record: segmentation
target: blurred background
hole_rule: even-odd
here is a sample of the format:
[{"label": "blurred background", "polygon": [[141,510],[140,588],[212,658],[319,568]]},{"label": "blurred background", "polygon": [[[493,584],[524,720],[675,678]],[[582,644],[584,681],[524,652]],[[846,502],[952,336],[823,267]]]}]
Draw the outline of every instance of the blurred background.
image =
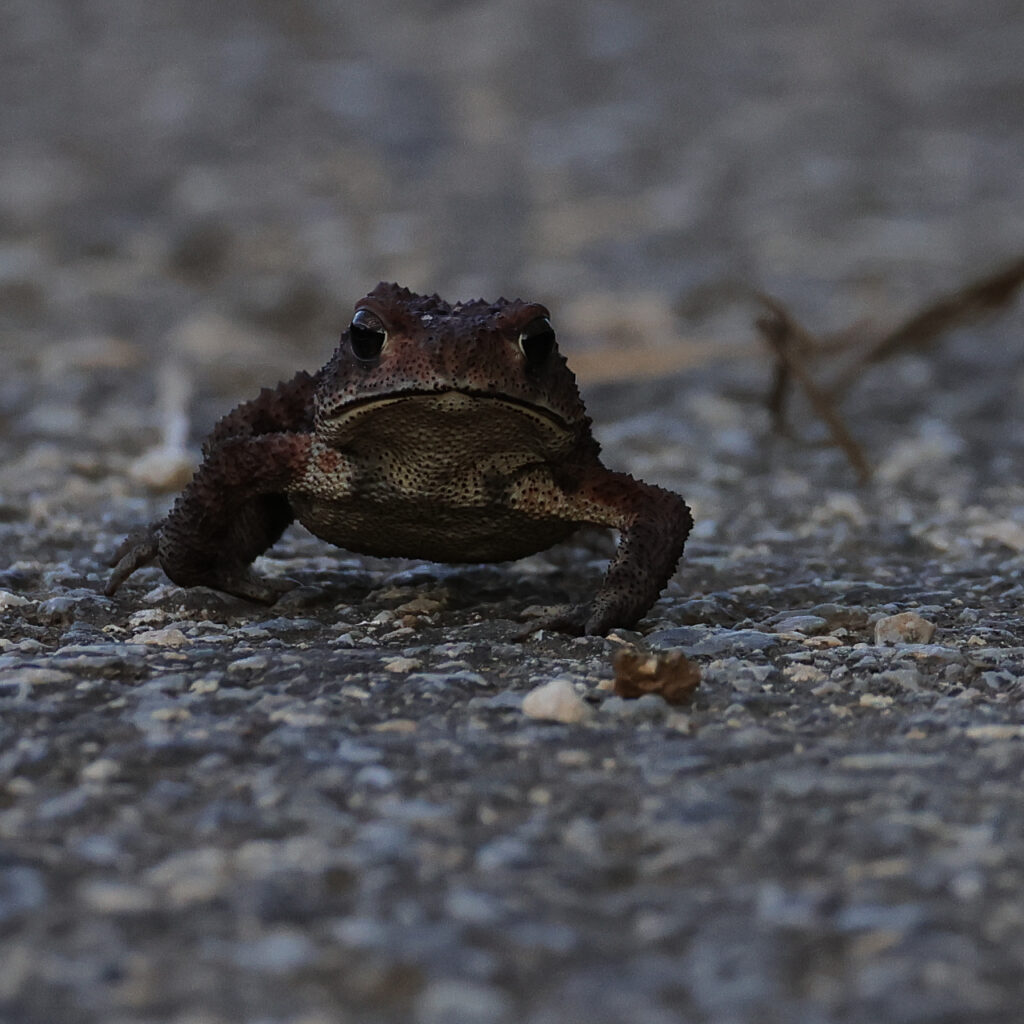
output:
[{"label": "blurred background", "polygon": [[[675,1024],[681,1004],[699,1020],[943,1022],[1021,1019],[1021,600],[1024,589],[1024,302],[876,369],[843,409],[877,473],[863,488],[840,452],[776,439],[761,402],[771,374],[743,290],[767,290],[816,331],[893,319],[1022,253],[1024,232],[1024,9],[1020,0],[562,0],[0,0],[0,669],[0,767],[14,778],[0,789],[0,992],[43,1012],[0,1019],[209,1022],[240,1019],[337,1024],[347,1002],[402,1022],[625,1020]],[[146,569],[114,603],[100,596],[106,558],[129,529],[152,519],[191,473],[200,437],[239,399],[327,359],[357,300],[383,278],[455,299],[522,295],[548,304],[612,465],[684,493],[698,523],[654,621],[720,642],[691,730],[609,710],[591,733],[535,732],[513,721],[516,692],[556,674],[590,686],[607,675],[607,647],[544,640],[521,656],[501,640],[523,594],[592,594],[603,548],[575,541],[520,568],[450,576],[350,559],[295,529],[276,548],[276,570],[320,583],[335,606],[237,613],[200,589],[186,596]],[[875,614],[911,607],[938,624],[941,647],[906,658],[848,646]],[[438,647],[370,618],[421,589],[453,604]],[[840,646],[766,655],[757,637],[819,615],[844,624]]]},{"label": "blurred background", "polygon": [[[735,307],[736,288],[753,285],[779,295],[817,327],[838,327],[864,315],[884,319],[1017,253],[1024,238],[1024,17],[1018,0],[864,0],[840,6],[757,0],[678,4],[620,0],[377,0],[373,3],[165,0],[4,0],[0,14],[0,340],[8,365],[55,375],[81,367],[149,366],[155,353],[179,353],[205,373],[230,372],[232,392],[325,360],[355,301],[382,278],[454,299],[522,295],[550,304],[566,349],[750,343],[749,310]],[[0,415],[20,426],[33,414],[29,391],[8,381],[0,391]],[[53,414],[39,430],[79,431],[81,419]]]}]

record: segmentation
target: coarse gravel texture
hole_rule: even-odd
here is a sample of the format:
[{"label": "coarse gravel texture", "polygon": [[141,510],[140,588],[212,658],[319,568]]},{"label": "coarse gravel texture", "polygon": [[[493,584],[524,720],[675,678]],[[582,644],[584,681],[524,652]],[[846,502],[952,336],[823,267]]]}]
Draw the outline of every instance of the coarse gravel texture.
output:
[{"label": "coarse gravel texture", "polygon": [[[782,294],[809,323],[836,328],[864,314],[884,319],[1017,253],[1024,230],[1022,25],[1013,3],[866,2],[816,14],[782,2],[681,5],[534,2],[202,5],[10,0],[0,15],[0,329],[0,1019],[6,1024],[507,1024],[733,1022],[1015,1023],[1024,995],[1024,628],[1024,312],[1016,308],[872,371],[843,406],[877,473],[861,487],[838,451],[774,436],[761,403],[769,368],[750,342],[750,309],[725,302],[742,283]],[[265,383],[324,361],[353,301],[381,277],[457,297],[517,290],[550,304],[569,354],[604,345],[681,346],[685,337],[722,338],[721,352],[682,374],[583,385],[609,465],[683,492],[698,519],[681,568],[637,631],[579,640],[545,632],[519,642],[523,614],[595,591],[611,541],[591,535],[513,565],[462,567],[354,558],[292,528],[262,565],[304,584],[270,609],[175,585],[149,567],[108,600],[103,560],[126,532],[167,506],[138,459],[163,444],[167,483],[218,415]],[[703,674],[691,705],[612,696],[612,653],[624,643],[688,652]],[[564,723],[524,714],[526,694],[553,681],[570,710]]]}]

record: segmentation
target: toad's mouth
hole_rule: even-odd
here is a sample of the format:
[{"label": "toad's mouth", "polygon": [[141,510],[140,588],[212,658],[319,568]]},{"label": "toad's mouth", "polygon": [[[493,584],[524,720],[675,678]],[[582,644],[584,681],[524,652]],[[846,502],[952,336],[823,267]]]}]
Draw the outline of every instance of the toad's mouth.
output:
[{"label": "toad's mouth", "polygon": [[[370,395],[347,402],[335,411],[325,412],[321,418],[321,426],[331,433],[338,433],[357,420],[377,414],[387,408],[410,402],[422,411],[439,414],[456,414],[475,416],[486,416],[489,408],[495,411],[504,410],[532,421],[538,425],[561,433],[570,432],[569,422],[550,408],[519,398],[498,393],[468,389],[427,390],[422,389],[383,395]],[[392,410],[387,415],[397,414],[397,410]]]}]

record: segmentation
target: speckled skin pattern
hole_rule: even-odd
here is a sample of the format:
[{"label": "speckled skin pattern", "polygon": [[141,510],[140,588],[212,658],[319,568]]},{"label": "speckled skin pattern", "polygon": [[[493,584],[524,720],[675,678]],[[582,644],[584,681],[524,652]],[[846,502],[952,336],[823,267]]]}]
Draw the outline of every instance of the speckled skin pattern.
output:
[{"label": "speckled skin pattern", "polygon": [[166,517],[126,539],[116,554],[107,593],[111,595],[134,570],[157,557],[168,577],[182,586],[205,585],[255,601],[271,602],[294,582],[255,576],[250,567],[252,560],[273,545],[293,518],[326,541],[356,552],[464,563],[512,560],[549,547],[588,523],[620,530],[620,544],[594,601],[539,624],[593,635],[632,625],[651,607],[677,565],[693,518],[679,495],[604,468],[573,374],[555,345],[546,308],[519,300],[454,304],[382,283],[357,304],[353,321],[331,359],[315,376],[303,373],[241,405],[219,421],[203,445],[203,462]]}]

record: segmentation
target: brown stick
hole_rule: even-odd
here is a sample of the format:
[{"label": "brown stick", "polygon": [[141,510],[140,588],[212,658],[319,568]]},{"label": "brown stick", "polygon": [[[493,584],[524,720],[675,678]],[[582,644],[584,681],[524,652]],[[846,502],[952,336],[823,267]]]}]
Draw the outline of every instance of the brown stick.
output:
[{"label": "brown stick", "polygon": [[1024,284],[1024,256],[983,277],[975,280],[963,287],[940,296],[910,316],[876,341],[839,377],[830,390],[833,397],[844,393],[869,366],[889,358],[903,350],[924,348],[943,333],[981,318],[1007,304]]},{"label": "brown stick", "polygon": [[779,301],[759,293],[755,297],[769,313],[757,320],[757,326],[775,354],[772,386],[767,400],[776,430],[786,431],[785,408],[794,380],[799,384],[815,413],[826,424],[834,443],[842,449],[863,482],[869,478],[870,470],[863,451],[846,426],[838,410],[838,402],[868,367],[906,350],[925,347],[946,331],[981,318],[1007,304],[1024,284],[1024,257],[1020,257],[997,270],[935,299],[890,330],[877,336],[856,359],[841,372],[827,389],[818,388],[805,365],[815,356],[838,351],[851,345],[858,332],[852,329],[827,339],[820,338],[801,326]]},{"label": "brown stick", "polygon": [[771,397],[773,418],[780,424],[790,378],[798,383],[815,413],[827,427],[835,444],[843,451],[863,484],[870,479],[871,470],[863,450],[844,423],[833,397],[818,387],[805,366],[807,356],[821,346],[817,339],[798,323],[778,301],[763,295],[758,297],[768,310],[768,314],[758,319],[756,324],[777,358],[774,383]]}]

